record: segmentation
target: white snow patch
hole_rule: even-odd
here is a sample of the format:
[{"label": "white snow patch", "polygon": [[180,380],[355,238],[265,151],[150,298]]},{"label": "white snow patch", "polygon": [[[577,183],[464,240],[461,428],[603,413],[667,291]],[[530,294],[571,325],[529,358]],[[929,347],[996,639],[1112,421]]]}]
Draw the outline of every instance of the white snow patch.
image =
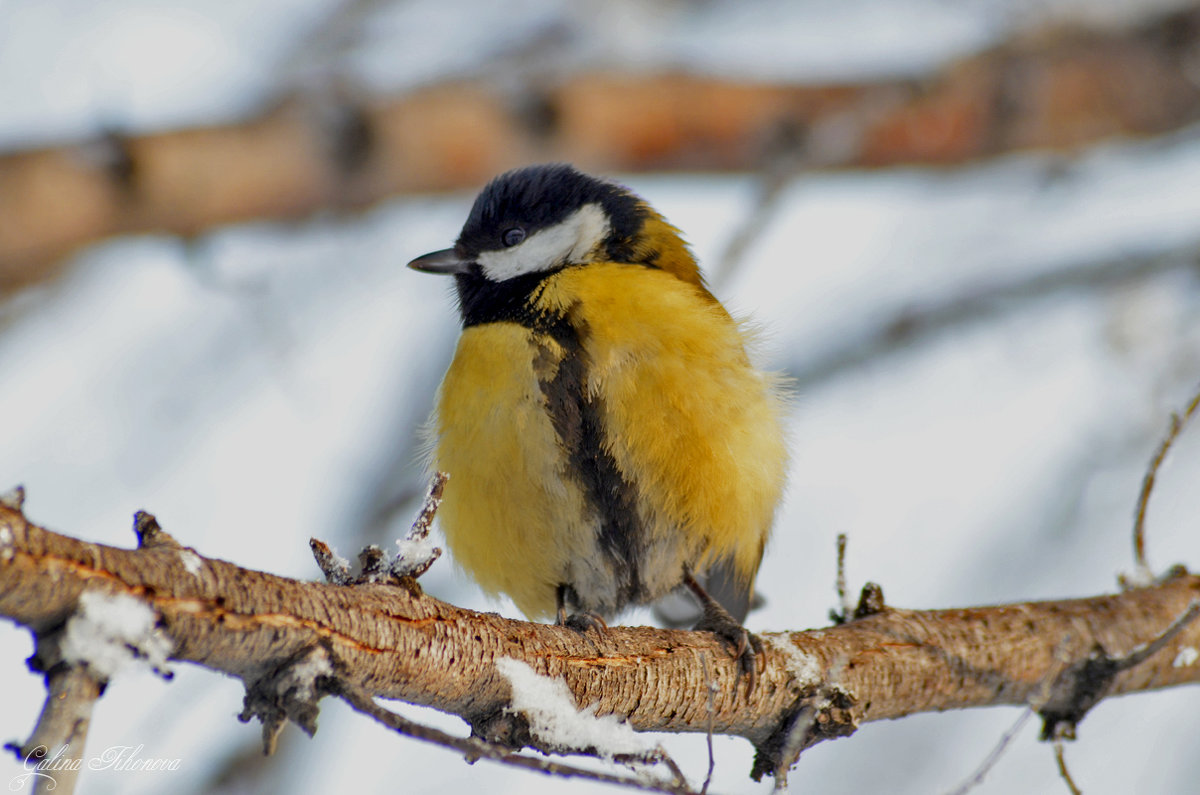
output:
[{"label": "white snow patch", "polygon": [[112,595],[94,591],[81,594],[76,613],[68,620],[61,649],[63,661],[85,663],[91,671],[106,679],[134,660],[142,659],[159,673],[167,670],[167,659],[173,649],[173,642],[156,627],[156,614],[145,602],[125,594]]},{"label": "white snow patch", "polygon": [[[340,555],[332,545],[328,545],[331,559],[333,563],[339,571],[349,571],[351,566],[350,561],[346,558]],[[401,542],[397,541],[398,545]]]},{"label": "white snow patch", "polygon": [[302,701],[311,701],[315,694],[315,681],[317,677],[334,675],[334,671],[326,651],[318,647],[303,660],[295,664],[291,668],[287,683],[290,690],[294,686],[296,697]]},{"label": "white snow patch", "polygon": [[1178,668],[1188,667],[1200,660],[1200,651],[1190,645],[1182,648],[1177,655],[1173,662],[1173,667]]},{"label": "white snow patch", "polygon": [[1123,588],[1146,588],[1154,585],[1156,581],[1156,577],[1153,571],[1149,567],[1141,566],[1132,571],[1119,573],[1119,581]]},{"label": "white snow patch", "polygon": [[435,559],[441,555],[441,549],[436,547],[429,535],[422,538],[406,538],[396,540],[397,553],[395,558],[390,565],[391,572],[398,576],[410,575],[418,571],[423,571]]},{"label": "white snow patch", "polygon": [[510,682],[512,690],[511,710],[526,715],[533,735],[548,746],[565,749],[594,749],[603,758],[610,761],[614,756],[623,755],[643,756],[653,752],[654,746],[634,732],[630,726],[613,715],[595,717],[595,704],[579,711],[565,681],[540,675],[524,662],[511,658],[501,658],[496,661],[497,670]]},{"label": "white snow patch", "polygon": [[0,525],[0,561],[8,561],[13,557],[14,553],[13,547],[14,541],[11,529],[8,525]]},{"label": "white snow patch", "polygon": [[821,684],[823,675],[823,670],[818,660],[813,656],[802,651],[792,643],[787,633],[760,633],[760,637],[784,656],[787,669],[800,687],[814,687]]},{"label": "white snow patch", "polygon": [[202,560],[192,549],[183,549],[179,551],[179,556],[184,567],[188,573],[198,577],[202,564]]}]

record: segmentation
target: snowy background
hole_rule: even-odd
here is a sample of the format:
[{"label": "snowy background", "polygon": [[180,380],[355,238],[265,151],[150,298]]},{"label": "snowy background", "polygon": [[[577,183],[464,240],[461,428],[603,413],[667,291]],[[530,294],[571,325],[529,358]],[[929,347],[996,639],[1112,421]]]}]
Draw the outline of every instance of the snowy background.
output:
[{"label": "snowy background", "polygon": [[[1092,595],[1114,589],[1117,573],[1132,569],[1129,530],[1143,471],[1169,420],[1200,382],[1200,130],[1187,129],[1160,139],[1106,144],[1074,156],[1023,154],[951,170],[913,168],[800,176],[715,293],[765,328],[764,361],[796,377],[791,486],[757,585],[768,603],[748,621],[757,630],[821,627],[833,602],[835,535],[848,532],[850,582],[880,581],[889,603],[915,609]],[[152,511],[167,531],[204,554],[290,577],[318,578],[306,540],[329,539],[343,554],[402,535],[420,487],[417,432],[458,332],[448,284],[402,267],[411,257],[452,243],[474,193],[396,198],[358,216],[219,229],[189,243],[158,235],[110,240],[79,253],[63,278],[0,303],[0,490],[22,482],[33,521],[93,541],[132,547],[132,512]],[[1055,16],[1112,25],[1171,3],[878,0],[737,3],[461,2],[352,3],[376,15],[368,36],[336,49],[339,67],[382,91],[479,71],[550,28],[571,31],[557,64],[681,65],[723,74],[779,78],[917,74]],[[0,149],[89,136],[105,125],[145,131],[238,117],[335,58],[311,41],[334,2],[0,0]],[[117,676],[96,708],[88,750],[142,744],[141,757],[182,759],[182,773],[85,773],[82,793],[562,791],[564,785],[401,739],[327,700],[315,740],[288,727],[276,758],[260,761],[259,726],[239,724],[240,683],[182,664],[171,684],[136,670]],[[1021,711],[1003,707],[867,724],[853,737],[812,748],[791,775],[793,792],[943,793],[971,774]],[[1199,781],[1200,691],[1186,688],[1104,702],[1084,723],[1066,755],[1076,782],[1091,793],[1183,793]],[[684,230],[702,262],[715,264],[754,206],[755,175],[618,175]],[[1200,427],[1181,439],[1150,503],[1151,565],[1200,564]],[[23,665],[33,646],[26,631],[0,623],[0,739],[26,738],[45,692]],[[1066,791],[1031,720],[975,793]],[[892,345],[849,356],[898,318],[995,290],[1004,294]],[[769,792],[747,779],[752,750],[745,741],[717,737],[715,792]],[[516,616],[511,604],[490,602],[445,559],[421,581],[438,598]],[[702,780],[706,760],[703,736],[662,737],[692,779]],[[463,732],[461,720],[393,704],[414,718]],[[1120,280],[1086,275],[1127,262],[1145,263]],[[22,772],[9,755],[0,760],[0,783]],[[573,793],[613,790],[574,782]]]}]

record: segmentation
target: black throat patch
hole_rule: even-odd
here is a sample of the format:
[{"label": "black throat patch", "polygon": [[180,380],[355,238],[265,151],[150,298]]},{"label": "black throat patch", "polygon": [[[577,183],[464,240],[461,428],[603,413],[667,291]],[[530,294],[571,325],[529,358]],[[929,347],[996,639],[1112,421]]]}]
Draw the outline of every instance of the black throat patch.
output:
[{"label": "black throat patch", "polygon": [[492,281],[481,274],[474,265],[471,272],[455,275],[463,328],[490,322],[515,322],[532,329],[543,330],[547,324],[553,324],[556,320],[535,307],[533,297],[546,278],[559,270],[531,273],[500,282]]}]

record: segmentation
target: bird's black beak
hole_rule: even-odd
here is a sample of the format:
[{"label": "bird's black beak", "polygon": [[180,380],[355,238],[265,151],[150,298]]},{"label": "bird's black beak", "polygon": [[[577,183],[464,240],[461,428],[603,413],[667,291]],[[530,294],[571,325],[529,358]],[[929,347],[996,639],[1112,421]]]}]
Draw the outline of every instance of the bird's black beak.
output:
[{"label": "bird's black beak", "polygon": [[431,273],[452,275],[466,273],[473,263],[462,258],[453,248],[432,252],[419,257],[408,263],[408,267],[416,270]]}]

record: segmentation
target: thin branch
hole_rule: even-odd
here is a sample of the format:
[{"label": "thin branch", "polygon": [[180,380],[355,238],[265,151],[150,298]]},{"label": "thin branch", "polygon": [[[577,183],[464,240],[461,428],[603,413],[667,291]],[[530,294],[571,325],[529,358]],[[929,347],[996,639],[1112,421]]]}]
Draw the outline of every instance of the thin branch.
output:
[{"label": "thin branch", "polygon": [[709,279],[715,287],[723,287],[746,259],[746,255],[754,243],[760,240],[777,213],[787,190],[800,173],[804,164],[803,156],[797,154],[772,158],[769,166],[760,176],[757,196],[711,267]]},{"label": "thin branch", "polygon": [[1166,273],[1195,272],[1200,268],[1200,246],[1192,245],[1178,250],[1119,258],[1104,262],[1082,262],[1048,271],[987,284],[936,300],[900,308],[863,332],[840,335],[836,344],[812,357],[795,359],[784,368],[786,374],[797,390],[805,390],[868,364],[910,349],[919,341],[953,328],[979,323],[1026,306],[1033,300],[1105,290],[1131,283],[1142,282]]},{"label": "thin branch", "polygon": [[854,610],[854,606],[849,597],[847,590],[847,581],[845,569],[846,553],[848,539],[846,533],[839,533],[836,540],[837,548],[835,586],[838,598],[839,610],[830,610],[830,619],[836,624],[843,624],[850,620]]},{"label": "thin branch", "polygon": [[617,775],[514,753],[509,749],[472,737],[463,738],[411,721],[396,713],[379,706],[372,697],[357,687],[341,685],[336,694],[354,709],[400,734],[461,752],[468,761],[473,762],[481,758],[510,766],[568,778],[577,778],[612,784],[631,789],[675,795],[695,795],[694,791],[677,783],[648,781],[640,778]]},{"label": "thin branch", "polygon": [[1142,580],[1153,581],[1153,574],[1147,561],[1145,547],[1145,525],[1148,502],[1155,485],[1157,476],[1160,469],[1174,443],[1200,406],[1200,389],[1192,398],[1182,415],[1171,413],[1168,431],[1151,461],[1143,480],[1141,491],[1137,503],[1133,536],[1134,556],[1137,576]]},{"label": "thin branch", "polygon": [[1015,722],[1001,737],[996,745],[975,771],[948,795],[964,795],[972,789],[980,785],[986,776],[1002,757],[1013,740],[1032,716],[1038,713],[1053,696],[1053,689],[1070,662],[1065,652],[1072,643],[1072,636],[1066,635],[1060,641],[1055,652],[1055,666],[1046,672],[1027,706]]},{"label": "thin branch", "polygon": [[[649,760],[633,760],[643,763],[654,763],[663,764],[673,776],[674,780],[674,785],[684,790],[691,791],[686,778],[681,769],[672,757],[668,754],[663,746],[659,745],[655,750],[655,754]],[[619,758],[614,759],[626,764],[626,761]]]},{"label": "thin branch", "polygon": [[882,92],[850,106],[831,110],[803,122],[791,120],[778,124],[765,147],[764,164],[759,170],[756,195],[711,268],[711,282],[718,287],[723,286],[746,260],[748,253],[774,219],[783,204],[789,189],[807,171],[831,169],[853,164],[860,158],[868,131],[903,110],[907,100],[902,92]]},{"label": "thin branch", "polygon": [[[103,689],[103,683],[82,665],[59,665],[47,675],[47,696],[36,726],[28,740],[21,746],[10,745],[5,747],[17,754],[29,772],[14,779],[14,783],[22,783],[18,779],[34,777],[33,792],[39,794],[52,792],[56,795],[70,795],[75,791],[94,705]],[[32,765],[48,758],[58,761],[43,770],[34,771]]]},{"label": "thin branch", "polygon": [[708,655],[704,653],[701,657],[706,693],[706,702],[708,713],[708,720],[706,728],[706,740],[708,764],[704,781],[700,791],[700,795],[707,795],[715,767],[715,759],[713,745],[713,721],[715,686],[710,673]]},{"label": "thin branch", "polygon": [[963,782],[950,791],[947,795],[965,795],[972,789],[981,784],[985,777],[1002,757],[1010,744],[1028,721],[1035,714],[1035,710],[1031,707],[1022,710],[1018,718],[1002,735],[1000,739],[983,761]]},{"label": "thin branch", "polygon": [[1082,795],[1082,792],[1076,784],[1070,774],[1065,761],[1064,750],[1064,745],[1061,739],[1056,739],[1053,744],[1054,753],[1057,767],[1060,776],[1068,788],[1071,795]]},{"label": "thin branch", "polygon": [[450,477],[448,473],[438,471],[434,474],[427,491],[426,497],[409,533],[409,540],[423,540],[428,536],[438,509],[442,501],[445,487]]},{"label": "thin branch", "polygon": [[1126,655],[1114,661],[1117,670],[1127,670],[1141,664],[1167,646],[1176,636],[1190,625],[1200,614],[1200,598],[1190,604],[1187,610],[1156,638],[1149,642],[1136,647]]}]

